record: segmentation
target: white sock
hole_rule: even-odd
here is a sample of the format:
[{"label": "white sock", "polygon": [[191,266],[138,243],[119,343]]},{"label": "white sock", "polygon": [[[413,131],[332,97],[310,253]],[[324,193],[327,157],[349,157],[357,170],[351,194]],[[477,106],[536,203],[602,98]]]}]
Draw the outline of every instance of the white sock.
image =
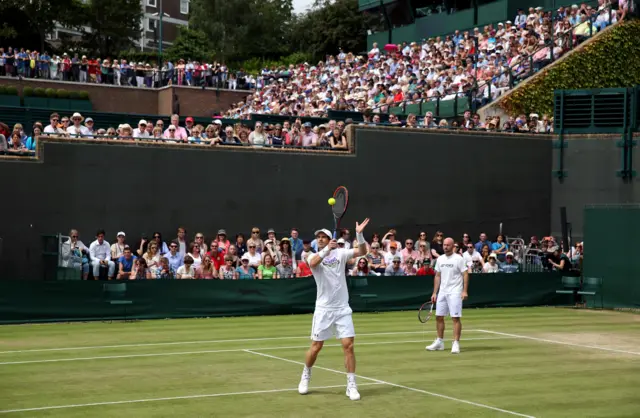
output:
[{"label": "white sock", "polygon": [[445,341],[441,338],[437,337],[436,340],[438,343],[444,342]]},{"label": "white sock", "polygon": [[347,378],[348,384],[355,384],[355,373],[347,373]]},{"label": "white sock", "polygon": [[311,368],[306,366],[305,364],[303,371],[303,374],[305,374],[309,376],[311,375]]}]

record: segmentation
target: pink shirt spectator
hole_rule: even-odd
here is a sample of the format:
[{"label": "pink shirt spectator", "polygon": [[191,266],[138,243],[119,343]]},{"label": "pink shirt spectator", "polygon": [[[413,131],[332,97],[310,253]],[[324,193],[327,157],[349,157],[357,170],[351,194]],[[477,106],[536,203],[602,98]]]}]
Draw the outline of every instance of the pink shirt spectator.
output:
[{"label": "pink shirt spectator", "polygon": [[407,248],[404,248],[401,252],[402,258],[403,260],[407,260],[410,256],[412,258],[410,259],[416,260],[420,258],[420,254],[419,252],[415,250],[410,251],[409,252]]},{"label": "pink shirt spectator", "polygon": [[306,147],[315,146],[317,145],[317,139],[318,139],[317,135],[313,132],[308,132],[310,133],[303,133],[302,136],[302,146]]},{"label": "pink shirt spectator", "polygon": [[[177,128],[176,126],[175,138],[186,141],[188,137],[188,135],[184,127],[182,127],[178,126]],[[169,128],[167,128],[164,132],[165,139],[169,137]]]}]

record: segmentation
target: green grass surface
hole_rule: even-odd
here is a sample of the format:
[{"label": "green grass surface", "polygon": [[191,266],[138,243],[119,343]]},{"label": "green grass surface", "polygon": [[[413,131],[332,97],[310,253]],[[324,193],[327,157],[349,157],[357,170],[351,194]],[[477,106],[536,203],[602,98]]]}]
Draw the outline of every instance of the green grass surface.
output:
[{"label": "green grass surface", "polygon": [[[379,314],[355,314],[357,369],[362,401],[352,402],[344,394],[343,355],[335,340],[327,343],[313,371],[310,394],[301,397],[296,390],[302,366],[293,362],[302,362],[311,324],[311,315],[268,317],[162,320],[134,322],[15,325],[0,326],[0,416],[101,417],[332,417],[339,416],[378,417],[483,417],[506,416],[565,417],[638,417],[640,413],[640,315],[553,308],[470,309],[464,312],[461,355],[450,355],[451,324],[448,320],[446,352],[425,352],[424,347],[433,340],[435,323],[419,324],[414,311]],[[13,411],[45,407],[41,410]]]}]

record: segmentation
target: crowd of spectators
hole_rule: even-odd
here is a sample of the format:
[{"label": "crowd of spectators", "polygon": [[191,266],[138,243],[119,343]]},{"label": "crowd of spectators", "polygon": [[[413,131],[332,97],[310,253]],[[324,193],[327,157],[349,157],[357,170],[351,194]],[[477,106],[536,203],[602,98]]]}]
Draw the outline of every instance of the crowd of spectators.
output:
[{"label": "crowd of spectators", "polygon": [[[292,228],[288,236],[277,238],[275,229],[269,229],[263,238],[260,228],[253,227],[248,239],[240,232],[231,240],[223,228],[208,240],[198,231],[190,241],[186,229],[179,227],[173,239],[165,240],[160,232],[155,232],[150,238],[145,235],[129,240],[124,231],[118,232],[112,246],[105,239],[105,231],[99,230],[94,241],[87,247],[80,239],[78,231],[73,229],[61,246],[61,266],[79,270],[86,281],[91,269],[94,279],[125,280],[150,279],[230,279],[252,280],[283,279],[309,277],[312,273],[307,262],[308,255],[318,250],[316,240],[301,238],[298,229]],[[505,236],[500,233],[492,243],[484,232],[475,244],[466,232],[454,246],[454,251],[461,255],[471,273],[514,273],[525,270],[522,266],[536,265],[545,270],[568,273],[582,262],[583,243],[578,243],[565,253],[552,237],[545,237],[540,241],[534,235],[526,246],[515,240],[509,243]],[[374,233],[368,241],[366,255],[349,260],[346,270],[350,276],[413,276],[434,275],[438,256],[443,254],[444,233],[438,230],[430,241],[426,232],[420,231],[415,238],[397,239],[396,231],[392,229],[383,235]],[[348,229],[341,229],[337,248],[351,248],[358,245]]]},{"label": "crowd of spectators", "polygon": [[0,152],[13,153],[35,152],[38,135],[50,135],[74,138],[105,139],[127,139],[143,141],[157,141],[167,143],[191,144],[201,146],[234,145],[258,147],[297,147],[313,149],[338,150],[349,150],[345,129],[346,125],[344,121],[333,121],[314,127],[309,123],[303,123],[299,118],[292,122],[286,121],[282,124],[264,124],[259,121],[255,122],[253,128],[246,124],[240,123],[225,126],[221,119],[215,119],[206,126],[195,124],[193,117],[186,117],[182,126],[178,114],[171,115],[169,124],[165,126],[165,121],[161,119],[154,121],[140,120],[135,128],[126,123],[117,127],[97,128],[93,118],[84,118],[78,111],[69,116],[61,116],[56,111],[50,115],[50,121],[45,125],[41,122],[35,122],[30,131],[21,124],[15,124],[12,129],[0,121]]},{"label": "crowd of spectators", "polygon": [[458,30],[452,35],[397,45],[388,45],[382,49],[376,43],[365,57],[342,51],[315,65],[307,63],[263,70],[261,76],[265,84],[246,100],[231,107],[225,115],[230,118],[246,118],[255,113],[297,116],[326,116],[328,109],[364,112],[367,108],[375,112],[388,113],[390,107],[402,104],[416,104],[422,101],[451,100],[457,97],[469,97],[481,105],[488,103],[510,88],[519,80],[524,79],[608,25],[616,23],[619,17],[615,10],[611,10],[606,0],[599,0],[598,8],[585,4],[575,5],[552,12],[539,7],[520,10],[514,20],[486,26],[462,33]]},{"label": "crowd of spectators", "polygon": [[96,58],[76,53],[57,55],[51,55],[46,51],[41,52],[10,47],[0,49],[0,76],[6,76],[86,83],[92,83],[151,88],[156,88],[171,85],[228,88],[229,89],[256,89],[257,82],[255,77],[242,71],[232,71],[222,62],[205,63],[193,60],[180,59],[175,62],[166,60],[160,68],[157,63],[129,62],[125,59]]}]

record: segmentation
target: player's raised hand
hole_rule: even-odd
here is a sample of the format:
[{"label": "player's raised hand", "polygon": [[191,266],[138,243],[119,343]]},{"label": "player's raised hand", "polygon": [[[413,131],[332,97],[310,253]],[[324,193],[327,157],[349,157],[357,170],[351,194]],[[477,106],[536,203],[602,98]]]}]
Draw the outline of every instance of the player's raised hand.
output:
[{"label": "player's raised hand", "polygon": [[361,223],[356,222],[356,229],[355,227],[356,233],[362,233],[362,232],[369,222],[370,220],[371,219],[367,218]]},{"label": "player's raised hand", "polygon": [[338,247],[337,240],[335,239],[331,239],[328,244],[328,247],[332,250],[337,248]]}]

